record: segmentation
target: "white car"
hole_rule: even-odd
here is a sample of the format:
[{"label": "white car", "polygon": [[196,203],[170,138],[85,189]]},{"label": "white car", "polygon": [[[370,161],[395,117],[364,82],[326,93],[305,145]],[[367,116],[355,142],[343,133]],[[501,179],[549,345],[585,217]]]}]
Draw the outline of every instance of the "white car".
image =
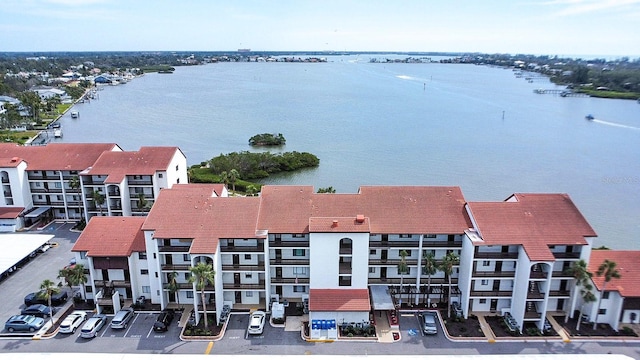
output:
[{"label": "white car", "polygon": [[266,313],[262,311],[255,311],[251,313],[248,327],[248,334],[255,335],[259,335],[263,333],[265,323],[266,319]]},{"label": "white car", "polygon": [[59,332],[67,334],[74,333],[76,329],[78,329],[82,323],[83,323],[87,316],[86,312],[82,311],[74,311],[64,319],[59,327]]}]

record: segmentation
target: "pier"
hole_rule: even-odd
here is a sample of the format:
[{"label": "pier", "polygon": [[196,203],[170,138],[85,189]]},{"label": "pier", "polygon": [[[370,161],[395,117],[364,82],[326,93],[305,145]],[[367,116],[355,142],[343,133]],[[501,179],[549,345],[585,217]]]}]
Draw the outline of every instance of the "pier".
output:
[{"label": "pier", "polygon": [[559,95],[563,97],[587,97],[590,95],[583,93],[577,93],[569,90],[563,89],[534,89],[533,92],[537,94],[550,94]]}]

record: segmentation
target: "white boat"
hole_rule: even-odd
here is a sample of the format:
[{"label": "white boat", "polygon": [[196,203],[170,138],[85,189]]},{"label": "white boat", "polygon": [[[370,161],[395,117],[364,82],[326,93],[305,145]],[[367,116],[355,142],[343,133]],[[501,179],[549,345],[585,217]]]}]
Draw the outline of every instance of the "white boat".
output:
[{"label": "white boat", "polygon": [[78,118],[79,116],[79,112],[77,111],[72,111],[71,113],[71,117],[74,118]]}]

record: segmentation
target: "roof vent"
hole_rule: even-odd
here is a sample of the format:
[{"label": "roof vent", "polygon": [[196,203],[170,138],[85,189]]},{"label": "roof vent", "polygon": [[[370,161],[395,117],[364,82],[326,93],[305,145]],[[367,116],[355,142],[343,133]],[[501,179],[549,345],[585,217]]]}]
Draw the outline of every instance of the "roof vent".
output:
[{"label": "roof vent", "polygon": [[11,163],[13,163],[18,162],[19,158],[18,157],[14,157],[11,159]]},{"label": "roof vent", "polygon": [[333,229],[334,228],[338,226],[338,220],[333,220],[332,225]]},{"label": "roof vent", "polygon": [[364,215],[360,214],[359,213],[356,217],[356,222],[359,223],[364,223],[365,219]]}]

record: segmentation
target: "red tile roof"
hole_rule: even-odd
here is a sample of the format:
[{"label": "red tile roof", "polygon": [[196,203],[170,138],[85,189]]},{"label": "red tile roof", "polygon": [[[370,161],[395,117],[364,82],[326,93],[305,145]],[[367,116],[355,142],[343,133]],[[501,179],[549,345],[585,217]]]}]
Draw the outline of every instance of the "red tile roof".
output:
[{"label": "red tile roof", "polygon": [[0,167],[10,168],[15,167],[16,167],[24,161],[25,160],[19,157],[13,157],[11,158],[0,158]]},{"label": "red tile roof", "polygon": [[82,171],[93,165],[100,155],[106,151],[121,150],[115,143],[94,144],[70,143],[54,143],[43,146],[22,146],[4,143],[0,145],[0,158],[8,158],[19,157],[27,161],[27,171],[59,170]]},{"label": "red tile roof", "polygon": [[218,196],[222,191],[224,185],[214,184],[182,184],[161,191],[143,226],[143,230],[154,230],[154,238],[174,238],[193,239],[190,251],[191,254],[210,253],[217,253],[219,238],[256,238],[256,223],[260,201],[260,197],[239,197],[227,198]]},{"label": "red tile roof", "polygon": [[443,234],[461,234],[472,225],[464,209],[465,200],[459,187],[419,186],[362,186],[358,194],[316,194],[312,186],[263,186],[261,192],[261,206],[257,229],[267,229],[272,233],[304,233],[309,231],[309,218],[354,218],[358,215],[362,215],[369,219],[371,233],[403,233],[420,234],[424,233]]},{"label": "red tile roof", "polygon": [[309,311],[370,311],[371,308],[368,289],[309,289]]},{"label": "red tile roof", "polygon": [[597,290],[601,291],[604,284],[604,276],[597,276],[596,273],[600,265],[607,259],[616,263],[616,268],[621,276],[619,279],[612,279],[606,286],[605,290],[618,291],[622,297],[640,297],[640,269],[638,265],[640,262],[640,251],[624,250],[592,250],[587,270],[593,274],[592,280]]},{"label": "red tile roof", "polygon": [[105,152],[99,157],[90,170],[85,173],[88,175],[108,175],[104,183],[121,183],[127,175],[155,175],[156,171],[166,171],[169,165],[176,153],[182,154],[179,148],[175,147],[141,147],[139,151]]},{"label": "red tile roof", "polygon": [[16,219],[23,212],[25,208],[23,207],[0,207],[0,219]]},{"label": "red tile roof", "polygon": [[309,219],[309,232],[329,233],[333,232],[344,233],[357,233],[370,232],[369,218],[363,218],[362,221],[358,221],[355,216],[350,218],[336,217],[332,218],[326,217],[313,217]]},{"label": "red tile roof", "polygon": [[96,257],[125,257],[130,256],[132,252],[145,252],[145,243],[144,234],[141,229],[146,217],[104,217],[94,216],[90,220],[85,229],[79,237],[71,251],[87,251],[87,256]]},{"label": "red tile roof", "polygon": [[479,233],[484,241],[484,245],[522,245],[529,258],[534,261],[551,261],[555,259],[549,248],[550,245],[587,245],[585,238],[598,236],[576,207],[567,194],[515,194],[503,202],[469,202],[468,206],[472,217],[475,221]]}]

